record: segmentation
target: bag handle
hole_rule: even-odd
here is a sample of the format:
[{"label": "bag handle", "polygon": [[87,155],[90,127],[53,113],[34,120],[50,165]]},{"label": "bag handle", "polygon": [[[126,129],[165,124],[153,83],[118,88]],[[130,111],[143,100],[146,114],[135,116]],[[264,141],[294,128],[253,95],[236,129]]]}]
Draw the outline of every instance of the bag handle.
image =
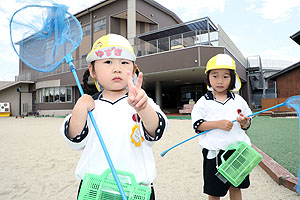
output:
[{"label": "bag handle", "polygon": [[[116,170],[117,173],[122,184],[123,183],[127,183],[131,185],[137,185],[136,179],[135,178],[133,174],[132,173],[118,170]],[[114,180],[112,172],[110,168],[106,169],[108,170],[105,170],[101,176],[104,178],[102,179],[106,179],[108,178]]]},{"label": "bag handle", "polygon": [[225,151],[221,156],[221,160],[223,164],[225,162],[224,155],[230,150],[235,150],[239,147],[234,145],[229,145]]}]

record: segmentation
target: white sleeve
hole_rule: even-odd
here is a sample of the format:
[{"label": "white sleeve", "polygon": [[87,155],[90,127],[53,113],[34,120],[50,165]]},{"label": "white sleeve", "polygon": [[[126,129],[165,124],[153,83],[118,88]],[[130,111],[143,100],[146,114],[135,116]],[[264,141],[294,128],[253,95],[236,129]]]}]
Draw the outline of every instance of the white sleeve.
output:
[{"label": "white sleeve", "polygon": [[203,97],[201,97],[196,103],[193,108],[191,115],[192,120],[192,124],[193,124],[198,121],[202,119],[203,121],[205,117],[205,98]]},{"label": "white sleeve", "polygon": [[[63,123],[60,129],[60,131],[63,136],[67,142],[70,147],[74,150],[81,150],[85,147],[87,140],[88,136],[88,127],[84,127],[87,128],[86,130],[82,130],[87,132],[83,134],[82,133],[78,133],[78,136],[76,136],[76,140],[72,141],[73,140],[68,137],[67,138],[68,131],[69,121],[71,117],[71,114],[65,118]],[[83,137],[81,138],[77,138],[78,137]]]},{"label": "white sleeve", "polygon": [[204,118],[205,118],[205,98],[203,97],[201,97],[194,106],[191,115],[192,121],[192,125],[195,132],[196,133],[200,134],[198,133],[204,132],[197,129],[202,123],[206,121]]},{"label": "white sleeve", "polygon": [[147,131],[145,131],[143,126],[141,126],[144,133],[144,135],[148,141],[155,141],[159,140],[168,129],[169,125],[169,121],[168,121],[167,117],[156,103],[150,98],[148,98],[148,102],[151,107],[158,113],[159,121],[158,128],[156,130],[155,134],[155,138],[153,138],[146,133],[145,132]]}]

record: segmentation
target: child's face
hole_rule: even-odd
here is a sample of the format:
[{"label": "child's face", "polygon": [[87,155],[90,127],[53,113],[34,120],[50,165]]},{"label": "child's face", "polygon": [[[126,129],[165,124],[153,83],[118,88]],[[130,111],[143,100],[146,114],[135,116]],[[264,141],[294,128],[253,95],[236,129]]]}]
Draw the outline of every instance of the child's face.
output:
[{"label": "child's face", "polygon": [[104,87],[104,90],[117,91],[122,91],[126,90],[126,87],[128,83],[127,76],[127,72],[130,71],[134,76],[134,73],[136,66],[134,66],[133,62],[129,60],[125,59],[114,58],[110,58],[108,59],[104,59],[96,60],[95,63],[94,67],[94,71],[91,72],[91,68],[89,73],[93,76],[92,77],[97,79],[100,84]]},{"label": "child's face", "polygon": [[211,70],[209,74],[209,80],[211,85],[215,92],[220,93],[227,93],[231,81],[230,70],[228,69],[213,69],[215,70]]}]

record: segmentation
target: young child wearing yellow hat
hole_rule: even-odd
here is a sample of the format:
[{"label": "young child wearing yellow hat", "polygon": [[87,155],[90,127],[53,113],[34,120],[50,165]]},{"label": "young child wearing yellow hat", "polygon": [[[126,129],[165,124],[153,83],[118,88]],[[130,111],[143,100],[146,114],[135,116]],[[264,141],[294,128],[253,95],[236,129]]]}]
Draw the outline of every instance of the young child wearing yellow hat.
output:
[{"label": "young child wearing yellow hat", "polygon": [[[239,95],[235,93],[240,89],[241,85],[240,80],[236,71],[235,61],[228,54],[218,54],[210,59],[207,64],[205,72],[207,76],[207,86],[208,90],[206,94],[199,99],[193,108],[191,116],[192,118],[193,127],[196,133],[200,133],[207,130],[214,129],[207,133],[199,136],[199,144],[202,149],[203,159],[204,193],[208,194],[208,198],[211,200],[217,200],[226,195],[229,189],[230,199],[235,200],[242,199],[241,188],[248,188],[250,184],[249,176],[237,187],[235,187],[228,182],[224,183],[216,176],[217,168],[221,163],[221,156],[229,145],[237,145],[243,141],[251,145],[250,139],[245,132],[250,126],[251,119],[247,116],[252,113],[246,101]],[[233,153],[232,151],[224,156],[225,160]],[[233,122],[236,118],[237,122],[233,123]]]},{"label": "young child wearing yellow hat", "polygon": [[[130,44],[127,39],[119,35],[113,34],[109,34],[100,38],[95,42],[91,51],[87,57],[88,69],[85,75],[85,85],[89,75],[95,79],[95,84],[99,92],[91,96],[86,94],[79,98],[73,109],[72,114],[68,116],[62,126],[61,131],[72,149],[77,150],[84,149],[76,169],[76,177],[82,181],[86,173],[101,175],[109,166],[98,139],[92,124],[88,116],[88,111],[92,111],[115,168],[118,170],[132,173],[135,177],[137,183],[151,187],[152,189],[151,199],[154,199],[154,192],[152,184],[156,176],[155,163],[152,151],[152,145],[161,138],[168,126],[168,122],[167,118],[163,112],[145,92],[142,87],[143,74],[140,72],[136,78],[137,65],[135,63],[136,57]],[[137,79],[135,84],[132,79]]]}]

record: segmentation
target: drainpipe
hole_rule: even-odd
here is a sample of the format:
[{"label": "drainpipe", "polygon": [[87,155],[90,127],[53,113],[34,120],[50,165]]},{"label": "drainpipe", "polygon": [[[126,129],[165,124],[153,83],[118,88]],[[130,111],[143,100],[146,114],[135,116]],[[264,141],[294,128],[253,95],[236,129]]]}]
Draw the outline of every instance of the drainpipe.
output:
[{"label": "drainpipe", "polygon": [[22,106],[21,99],[21,84],[19,88],[17,88],[17,92],[19,92],[19,116],[22,116],[21,111],[21,104]]}]

